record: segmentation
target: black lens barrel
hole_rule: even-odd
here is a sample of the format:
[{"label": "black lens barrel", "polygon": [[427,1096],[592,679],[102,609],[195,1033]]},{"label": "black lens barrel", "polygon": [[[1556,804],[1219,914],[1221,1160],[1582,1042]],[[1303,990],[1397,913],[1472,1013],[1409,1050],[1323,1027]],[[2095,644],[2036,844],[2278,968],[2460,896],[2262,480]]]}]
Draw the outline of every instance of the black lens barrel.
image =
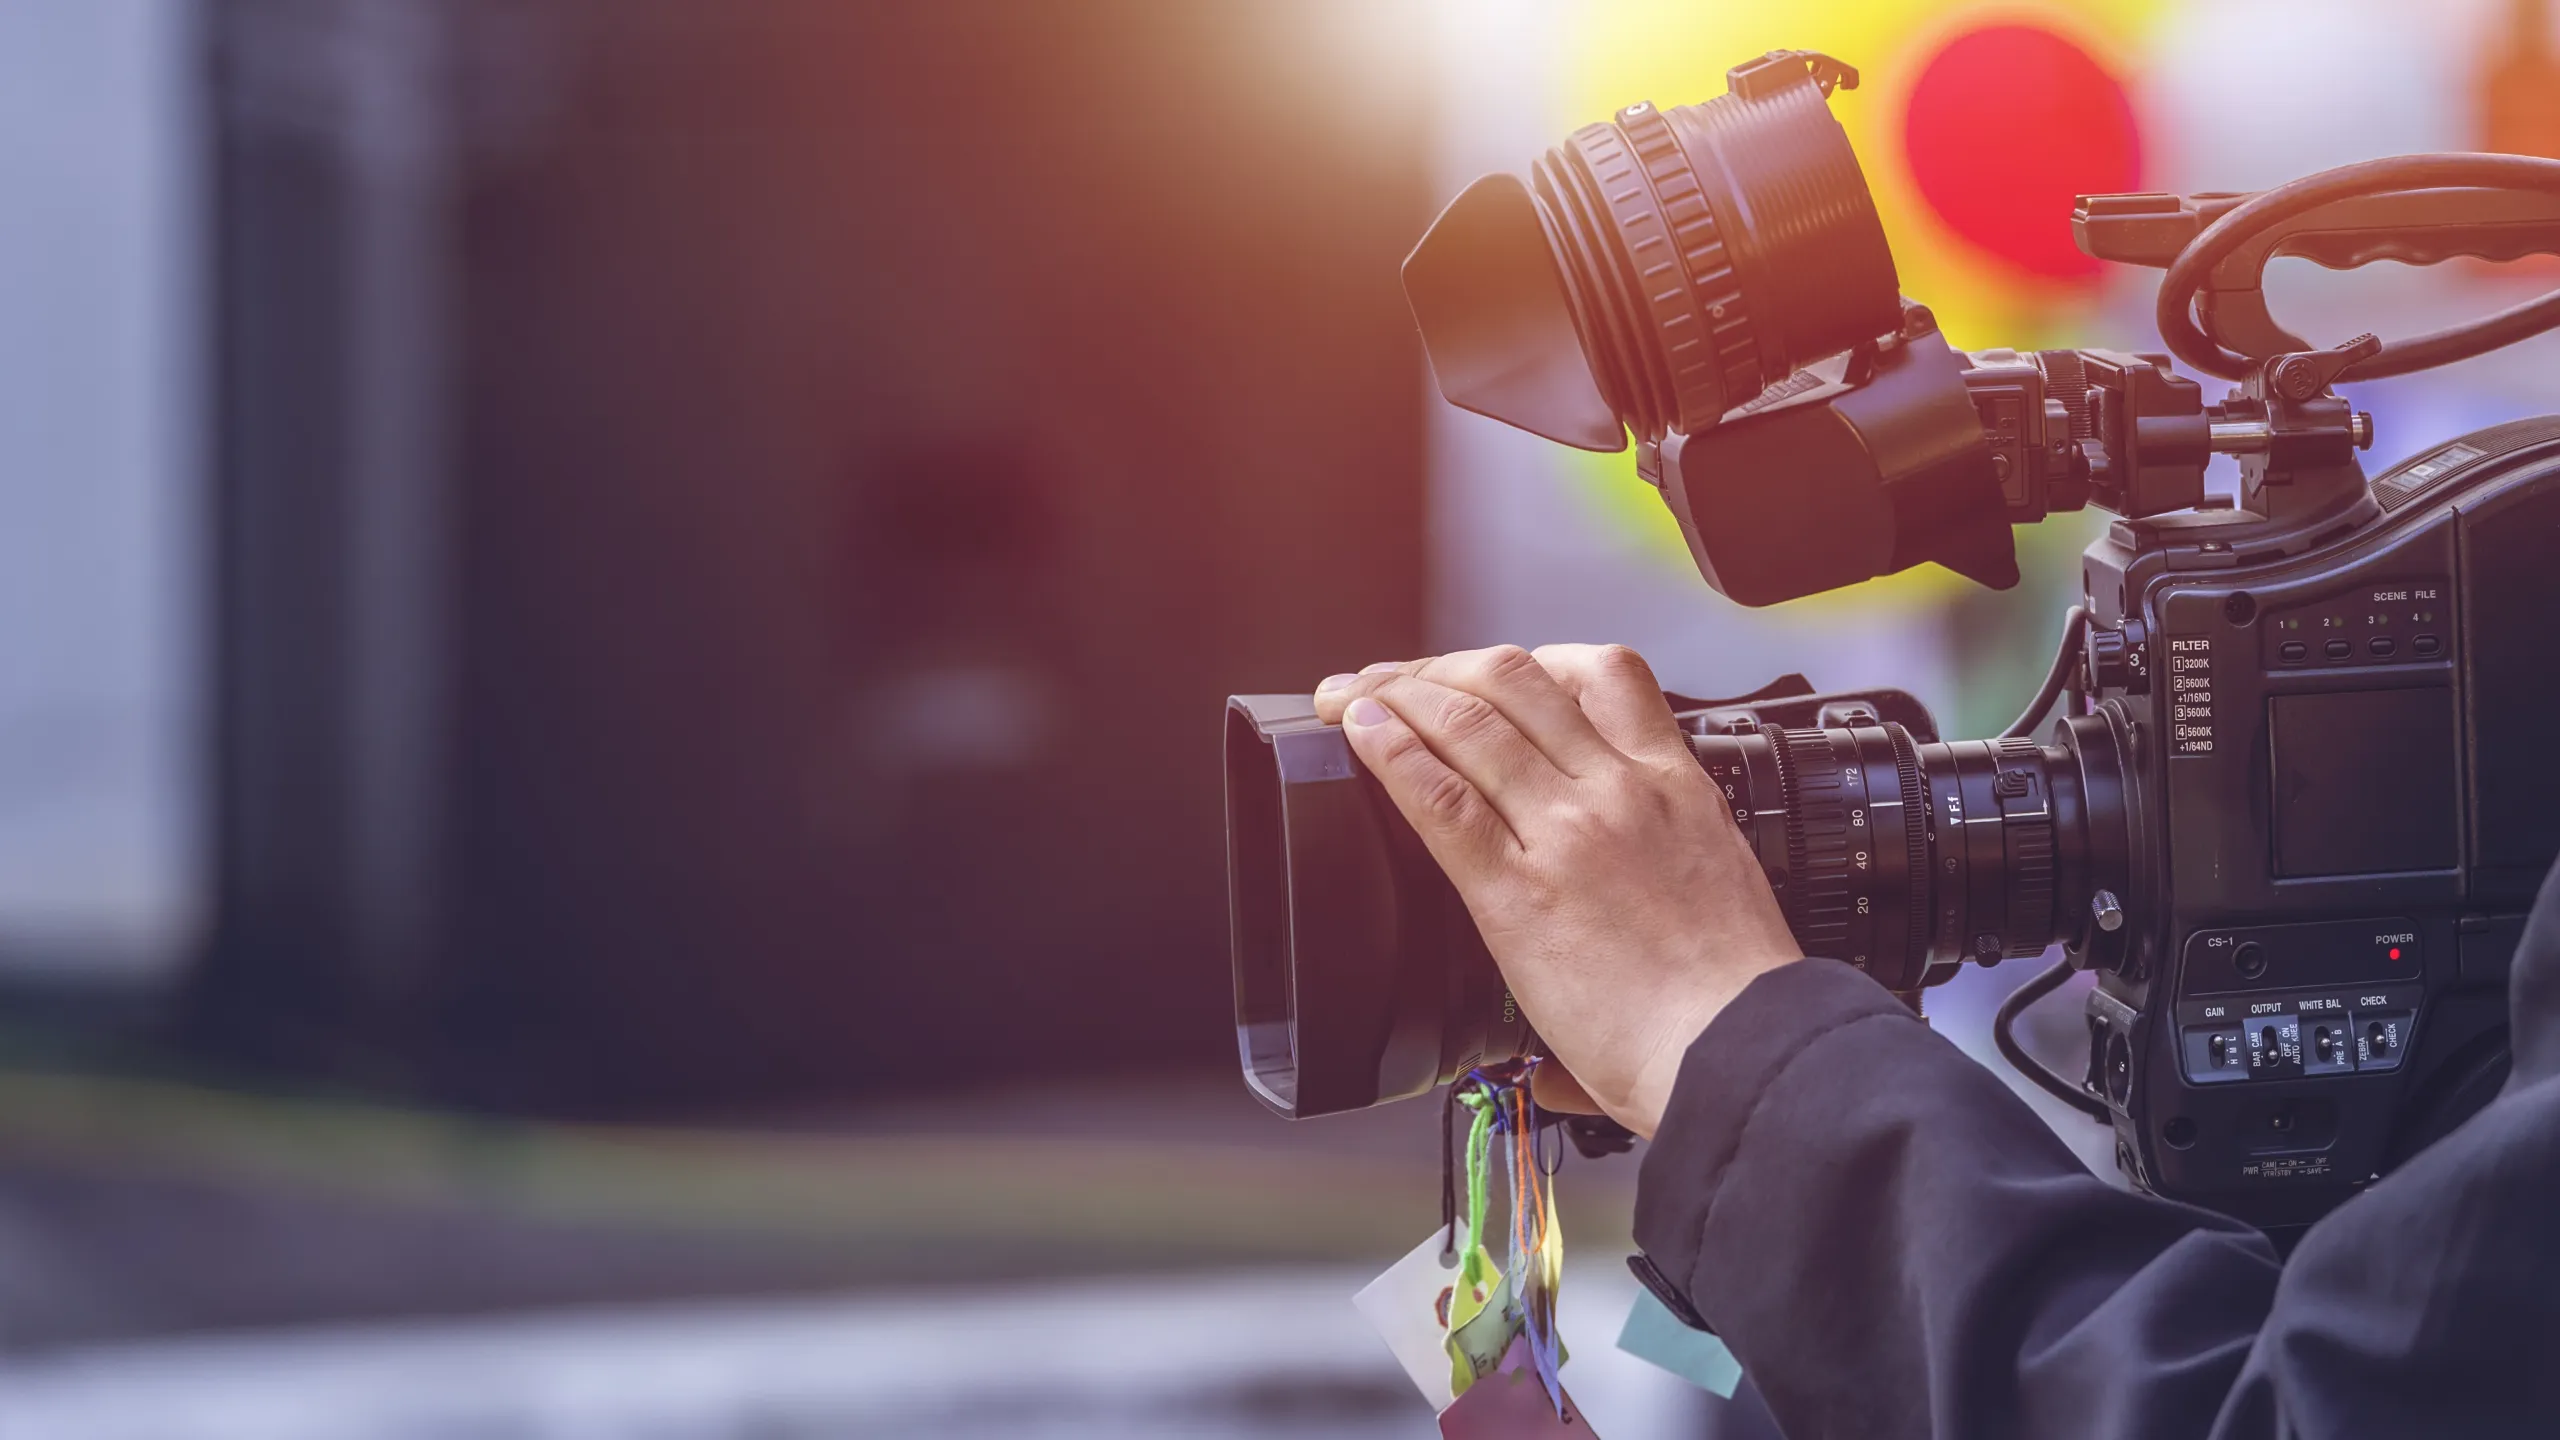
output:
[{"label": "black lens barrel", "polygon": [[[1964,961],[2036,954],[2058,939],[2083,945],[2102,964],[2122,937],[2093,933],[2088,899],[2104,887],[2135,903],[2125,879],[2131,842],[2115,721],[2097,714],[2061,722],[2048,746],[2020,739],[1919,742],[1884,698],[1838,713],[1813,698],[1783,719],[1844,718],[1847,724],[1779,726],[1760,708],[1691,710],[1685,724],[1728,726],[1689,741],[1768,875],[1803,953],[1852,963],[1894,991],[1917,990]],[[1322,725],[1304,695],[1232,696],[1226,734],[1229,872],[1238,1051],[1251,1088],[1270,1107],[1291,1117],[1336,1113],[1422,1093],[1479,1066],[1533,1053],[1538,1043],[1458,894],[1335,726]],[[1925,712],[1904,696],[1913,725],[1927,726]]]},{"label": "black lens barrel", "polygon": [[1883,227],[1853,150],[1827,103],[1822,58],[1779,53],[1730,71],[1728,95],[1668,113],[1710,194],[1743,223],[1731,227],[1736,262],[1761,332],[1763,383],[1772,383],[1804,364],[1894,329],[1899,320],[1899,283]]},{"label": "black lens barrel", "polygon": [[2121,863],[2122,798],[2111,763],[2079,753],[2098,730],[2074,729],[2051,747],[2020,739],[1917,743],[1897,724],[1752,731],[1692,737],[1692,749],[1732,804],[1735,817],[1768,873],[1796,939],[1808,954],[1844,960],[1895,990],[1912,990],[1958,962],[2032,955],[2076,935],[2082,922],[2079,900]]}]

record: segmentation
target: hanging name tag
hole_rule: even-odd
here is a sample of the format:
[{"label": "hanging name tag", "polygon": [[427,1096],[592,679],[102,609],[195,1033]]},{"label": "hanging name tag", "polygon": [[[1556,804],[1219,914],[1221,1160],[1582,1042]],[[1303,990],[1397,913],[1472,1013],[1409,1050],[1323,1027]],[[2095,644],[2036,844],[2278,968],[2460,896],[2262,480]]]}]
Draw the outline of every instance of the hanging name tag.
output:
[{"label": "hanging name tag", "polygon": [[1539,1440],[1543,1437],[1574,1437],[1578,1440],[1595,1440],[1594,1434],[1567,1394],[1553,1400],[1538,1374],[1526,1333],[1515,1335],[1497,1366],[1468,1388],[1438,1417],[1442,1440]]},{"label": "hanging name tag", "polygon": [[1496,1279],[1493,1298],[1474,1316],[1447,1335],[1448,1358],[1456,1363],[1451,1370],[1452,1394],[1461,1394],[1479,1378],[1495,1369],[1523,1328],[1522,1314],[1512,1294],[1507,1276]]},{"label": "hanging name tag", "polygon": [[1641,1289],[1616,1342],[1619,1349],[1646,1361],[1720,1397],[1730,1399],[1742,1373],[1739,1364],[1720,1337],[1682,1324],[1652,1292]]},{"label": "hanging name tag", "polygon": [[1444,1256],[1446,1236],[1436,1228],[1423,1242],[1357,1293],[1353,1304],[1384,1339],[1395,1358],[1435,1410],[1446,1408],[1454,1398],[1450,1359],[1443,1346],[1452,1288],[1459,1272],[1455,1255]]},{"label": "hanging name tag", "polygon": [[[1443,1226],[1358,1293],[1354,1300],[1426,1399],[1440,1412],[1443,1435],[1478,1440],[1589,1433],[1558,1375],[1566,1355],[1555,1325],[1555,1293],[1561,1274],[1561,1231],[1556,1223],[1551,1166],[1541,1162],[1538,1113],[1526,1085],[1534,1063],[1492,1079],[1473,1073],[1450,1092],[1450,1113],[1471,1112],[1463,1153],[1464,1211],[1455,1202],[1461,1167],[1443,1131]],[[1511,1225],[1502,1265],[1487,1247],[1490,1170],[1499,1133]]]}]

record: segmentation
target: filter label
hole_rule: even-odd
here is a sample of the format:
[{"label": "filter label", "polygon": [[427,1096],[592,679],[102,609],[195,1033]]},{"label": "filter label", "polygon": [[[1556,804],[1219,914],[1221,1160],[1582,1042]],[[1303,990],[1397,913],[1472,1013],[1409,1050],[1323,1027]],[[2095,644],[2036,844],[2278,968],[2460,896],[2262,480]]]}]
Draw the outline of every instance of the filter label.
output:
[{"label": "filter label", "polygon": [[2216,753],[2212,648],[2211,636],[2171,637],[2168,642],[2170,749],[2173,756],[2209,756]]}]

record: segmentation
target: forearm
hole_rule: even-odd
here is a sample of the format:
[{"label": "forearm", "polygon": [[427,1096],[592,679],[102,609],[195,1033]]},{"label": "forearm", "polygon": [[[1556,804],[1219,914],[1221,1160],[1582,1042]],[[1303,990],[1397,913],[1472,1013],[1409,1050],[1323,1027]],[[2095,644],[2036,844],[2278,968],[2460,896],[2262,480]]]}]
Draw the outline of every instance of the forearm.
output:
[{"label": "forearm", "polygon": [[1731,1346],[1791,1435],[2203,1435],[2232,1389],[2275,1293],[2278,1263],[2261,1235],[2207,1212],[2122,1192],[2093,1177],[2007,1088],[1858,973],[1830,961],[1806,961],[1760,978],[1692,1046],[1641,1178],[1636,1234],[1654,1263]]}]

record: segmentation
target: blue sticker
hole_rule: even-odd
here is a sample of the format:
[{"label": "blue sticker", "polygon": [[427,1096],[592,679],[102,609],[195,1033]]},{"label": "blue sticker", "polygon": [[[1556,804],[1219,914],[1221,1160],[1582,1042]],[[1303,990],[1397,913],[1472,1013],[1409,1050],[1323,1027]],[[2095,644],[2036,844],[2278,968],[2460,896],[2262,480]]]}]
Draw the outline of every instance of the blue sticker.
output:
[{"label": "blue sticker", "polygon": [[1741,1367],[1720,1337],[1682,1324],[1650,1291],[1640,1290],[1616,1343],[1618,1348],[1721,1397],[1730,1399],[1741,1375]]}]

